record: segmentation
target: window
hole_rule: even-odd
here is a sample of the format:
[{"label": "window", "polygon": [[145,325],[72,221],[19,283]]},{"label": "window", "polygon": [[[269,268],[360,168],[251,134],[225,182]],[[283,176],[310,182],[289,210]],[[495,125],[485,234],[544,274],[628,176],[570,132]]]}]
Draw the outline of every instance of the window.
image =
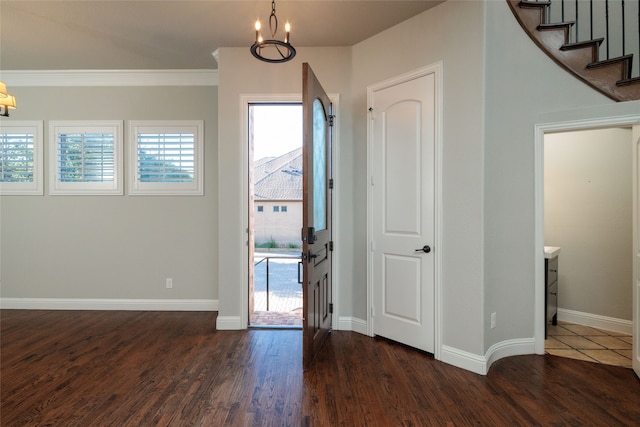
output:
[{"label": "window", "polygon": [[257,211],[259,212],[263,212],[264,210],[264,206],[260,205],[257,206]]},{"label": "window", "polygon": [[203,158],[203,121],[133,121],[129,123],[130,146],[129,179],[129,193],[133,195],[203,195],[203,175],[202,170]]},{"label": "window", "polygon": [[123,125],[121,121],[51,121],[49,125],[50,155],[50,186],[49,191],[51,195],[89,195],[93,194],[112,195],[123,195],[122,172],[122,141]]},{"label": "window", "polygon": [[279,212],[279,206],[273,206],[273,212]]},{"label": "window", "polygon": [[287,206],[285,205],[283,206],[281,206],[280,209],[281,212],[287,212]]},{"label": "window", "polygon": [[11,121],[0,125],[0,195],[43,195],[43,166],[42,162],[43,154],[43,123],[39,121]]}]

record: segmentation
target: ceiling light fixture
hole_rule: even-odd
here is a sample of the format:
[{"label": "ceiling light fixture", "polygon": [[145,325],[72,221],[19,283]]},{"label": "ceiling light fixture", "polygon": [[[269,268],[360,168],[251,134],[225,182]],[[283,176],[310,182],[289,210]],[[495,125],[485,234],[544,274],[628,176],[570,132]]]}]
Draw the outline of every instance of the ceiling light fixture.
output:
[{"label": "ceiling light fixture", "polygon": [[11,109],[16,109],[16,104],[15,97],[7,93],[6,84],[0,80],[0,116],[9,117],[8,110]]},{"label": "ceiling light fixture", "polygon": [[261,24],[258,19],[255,24],[256,36],[256,40],[250,49],[253,56],[260,60],[271,63],[280,63],[290,61],[296,54],[296,50],[290,43],[290,25],[288,21],[285,24],[285,35],[283,41],[277,40],[276,35],[278,28],[278,21],[276,15],[275,0],[272,0],[272,8],[269,20],[269,27],[271,34],[271,39],[264,40],[261,33]]}]

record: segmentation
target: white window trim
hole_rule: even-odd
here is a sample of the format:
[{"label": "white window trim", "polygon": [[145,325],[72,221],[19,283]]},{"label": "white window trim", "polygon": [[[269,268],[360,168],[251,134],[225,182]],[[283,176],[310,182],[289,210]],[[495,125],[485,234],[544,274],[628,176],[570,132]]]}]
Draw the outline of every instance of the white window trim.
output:
[{"label": "white window trim", "polygon": [[[133,195],[204,195],[203,172],[204,122],[200,120],[157,120],[153,121],[141,120],[128,122],[128,194]],[[171,131],[194,132],[194,178],[192,182],[170,183],[162,183],[142,182],[138,181],[138,162],[137,135],[142,132],[162,133]]]},{"label": "white window trim", "polygon": [[[83,121],[49,121],[49,195],[123,195],[123,121],[109,120]],[[110,182],[59,182],[58,156],[59,152],[58,134],[62,132],[111,132],[114,136],[114,180]]]},{"label": "white window trim", "polygon": [[30,133],[34,135],[33,150],[33,182],[0,182],[0,195],[43,195],[43,181],[43,121],[11,121],[0,123],[0,133]]}]

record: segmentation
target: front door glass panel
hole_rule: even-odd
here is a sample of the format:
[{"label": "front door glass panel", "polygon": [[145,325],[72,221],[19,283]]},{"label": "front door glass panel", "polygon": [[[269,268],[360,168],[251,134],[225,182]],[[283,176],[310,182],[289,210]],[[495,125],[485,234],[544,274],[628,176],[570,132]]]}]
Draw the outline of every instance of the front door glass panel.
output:
[{"label": "front door glass panel", "polygon": [[326,230],[326,141],[325,137],[326,131],[326,115],[322,103],[319,99],[315,99],[313,103],[313,211],[314,227],[316,231]]}]

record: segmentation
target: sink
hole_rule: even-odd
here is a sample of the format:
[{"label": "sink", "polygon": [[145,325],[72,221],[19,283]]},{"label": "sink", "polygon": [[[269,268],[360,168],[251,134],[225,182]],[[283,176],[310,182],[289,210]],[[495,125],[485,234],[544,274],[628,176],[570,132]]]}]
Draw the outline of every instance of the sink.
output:
[{"label": "sink", "polygon": [[561,248],[560,247],[548,246],[544,246],[544,251],[546,260],[547,259],[552,259],[557,257],[559,253]]}]

